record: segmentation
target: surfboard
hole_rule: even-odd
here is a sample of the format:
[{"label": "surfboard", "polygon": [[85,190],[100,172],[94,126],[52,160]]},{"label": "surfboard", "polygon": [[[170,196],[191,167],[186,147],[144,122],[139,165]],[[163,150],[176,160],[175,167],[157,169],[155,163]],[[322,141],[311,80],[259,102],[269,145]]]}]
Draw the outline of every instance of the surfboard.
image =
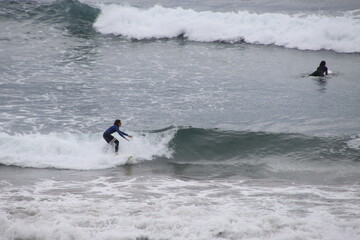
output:
[{"label": "surfboard", "polygon": [[121,155],[123,156],[116,155],[116,156],[118,163],[116,165],[117,167],[128,166],[134,165],[136,162],[135,163],[135,158],[132,156],[127,156]]},{"label": "surfboard", "polygon": [[134,164],[134,161],[133,156],[129,156],[128,158],[127,156],[127,159],[125,163],[126,164]]}]

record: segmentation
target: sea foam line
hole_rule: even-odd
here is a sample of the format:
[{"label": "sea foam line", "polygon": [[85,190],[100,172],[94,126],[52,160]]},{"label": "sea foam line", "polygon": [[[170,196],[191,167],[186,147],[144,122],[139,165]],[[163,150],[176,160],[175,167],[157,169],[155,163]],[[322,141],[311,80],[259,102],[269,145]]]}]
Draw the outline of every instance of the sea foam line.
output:
[{"label": "sea foam line", "polygon": [[182,35],[191,41],[210,42],[218,41],[233,42],[243,41],[253,44],[275,45],[303,50],[319,50],[324,49],[347,53],[353,53],[360,52],[360,21],[352,16],[343,16],[339,17],[320,15],[289,15],[281,13],[265,13],[259,14],[246,11],[230,12],[214,12],[210,11],[198,12],[191,9],[175,8],[165,8],[161,6],[156,6],[146,9],[113,4],[101,6],[101,13],[93,25],[100,33],[119,35],[136,40],[149,39],[174,38]]}]

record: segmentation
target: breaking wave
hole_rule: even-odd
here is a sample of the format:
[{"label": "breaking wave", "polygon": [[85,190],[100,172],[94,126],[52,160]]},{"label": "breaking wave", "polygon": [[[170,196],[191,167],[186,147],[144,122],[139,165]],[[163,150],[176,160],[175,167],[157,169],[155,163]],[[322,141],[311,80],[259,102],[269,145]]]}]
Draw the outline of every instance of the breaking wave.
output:
[{"label": "breaking wave", "polygon": [[254,132],[226,131],[215,129],[190,128],[178,127],[171,127],[164,129],[132,133],[135,137],[129,142],[125,141],[118,136],[120,143],[120,154],[116,157],[102,138],[101,133],[95,134],[65,133],[37,134],[21,134],[11,135],[4,133],[0,133],[0,164],[23,167],[68,169],[89,170],[110,168],[125,164],[127,157],[133,156],[136,163],[151,161],[157,161],[175,164],[183,164],[191,166],[208,165],[227,166],[231,168],[241,167],[245,164],[256,165],[272,165],[281,159],[281,165],[287,168],[291,165],[301,163],[305,165],[316,163],[324,166],[340,164],[344,166],[359,162],[358,138],[308,136],[299,134]]},{"label": "breaking wave", "polygon": [[131,39],[141,40],[150,39],[176,38],[180,36],[192,41],[209,42],[226,42],[230,43],[243,42],[254,44],[273,45],[304,50],[331,50],[346,53],[360,53],[360,20],[351,15],[337,16],[315,15],[290,15],[282,13],[265,13],[259,14],[246,11],[230,12],[214,12],[210,11],[198,12],[191,9],[175,8],[165,8],[161,6],[156,6],[146,9],[112,4],[100,6],[101,12],[93,25],[100,33],[119,35]]},{"label": "breaking wave", "polygon": [[0,1],[0,19],[5,20],[28,21],[53,25],[65,30],[71,34],[82,37],[91,37],[95,34],[109,34],[116,35],[133,40],[164,39],[182,38],[191,41],[205,42],[246,43],[250,44],[273,45],[304,50],[330,50],[343,53],[360,53],[360,22],[356,12],[344,12],[341,17],[321,14],[256,13],[242,11],[232,12],[196,11],[192,9],[174,8],[166,8],[158,5],[148,8],[141,8],[116,4],[105,4],[93,2],[91,5],[74,0],[62,0],[48,3],[32,1]]}]

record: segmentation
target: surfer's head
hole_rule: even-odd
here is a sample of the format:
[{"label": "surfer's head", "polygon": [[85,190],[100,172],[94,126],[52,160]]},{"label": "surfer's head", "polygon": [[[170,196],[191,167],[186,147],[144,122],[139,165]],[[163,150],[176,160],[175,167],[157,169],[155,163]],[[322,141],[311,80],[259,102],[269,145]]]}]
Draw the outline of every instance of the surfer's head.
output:
[{"label": "surfer's head", "polygon": [[120,127],[122,123],[121,124],[121,120],[117,119],[116,121],[115,119],[114,125],[116,125],[116,126]]},{"label": "surfer's head", "polygon": [[320,66],[325,67],[326,65],[326,61],[321,61]]}]

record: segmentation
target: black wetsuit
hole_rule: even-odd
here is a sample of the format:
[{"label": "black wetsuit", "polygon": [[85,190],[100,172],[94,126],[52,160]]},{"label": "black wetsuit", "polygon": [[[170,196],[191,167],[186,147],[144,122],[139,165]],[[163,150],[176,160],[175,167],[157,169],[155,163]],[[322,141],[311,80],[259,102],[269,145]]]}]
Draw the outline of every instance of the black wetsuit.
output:
[{"label": "black wetsuit", "polygon": [[325,66],[319,66],[316,71],[309,75],[310,76],[318,76],[323,77],[328,74],[328,68]]}]

